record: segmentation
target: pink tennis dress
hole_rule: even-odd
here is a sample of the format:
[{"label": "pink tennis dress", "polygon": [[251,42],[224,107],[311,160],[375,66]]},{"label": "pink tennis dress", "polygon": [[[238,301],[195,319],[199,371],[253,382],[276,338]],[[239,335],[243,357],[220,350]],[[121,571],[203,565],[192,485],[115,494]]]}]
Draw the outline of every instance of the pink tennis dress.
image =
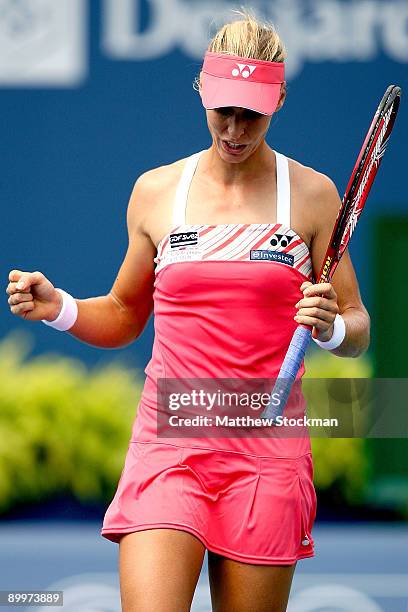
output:
[{"label": "pink tennis dress", "polygon": [[[315,556],[312,530],[316,513],[316,494],[313,482],[313,462],[309,435],[291,436],[201,436],[196,427],[194,436],[158,435],[158,388],[160,379],[269,379],[277,376],[295,328],[296,302],[303,297],[300,287],[305,280],[314,281],[308,245],[290,228],[290,182],[287,157],[276,152],[277,170],[277,223],[248,224],[186,225],[185,214],[189,191],[202,151],[188,158],[184,166],[174,201],[172,230],[159,242],[155,259],[154,308],[155,336],[151,359],[145,369],[146,379],[133,426],[123,470],[114,496],[105,514],[101,534],[116,543],[126,533],[155,528],[173,528],[189,532],[201,540],[208,550],[238,561],[254,564],[292,564],[302,558]],[[298,378],[305,372],[303,363]]]}]

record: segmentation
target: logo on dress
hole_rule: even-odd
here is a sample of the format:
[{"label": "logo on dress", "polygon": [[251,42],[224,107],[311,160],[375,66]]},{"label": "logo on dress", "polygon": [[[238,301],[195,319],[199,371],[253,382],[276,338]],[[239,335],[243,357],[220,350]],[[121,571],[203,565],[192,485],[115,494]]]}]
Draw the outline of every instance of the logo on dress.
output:
[{"label": "logo on dress", "polygon": [[182,233],[170,234],[170,245],[172,249],[174,248],[190,246],[197,245],[199,236],[198,232],[184,232]]},{"label": "logo on dress", "polygon": [[275,247],[280,247],[284,248],[288,246],[294,237],[286,234],[281,234],[277,233],[272,236],[272,237],[270,241],[271,246]]},{"label": "logo on dress", "polygon": [[256,69],[256,66],[237,63],[238,68],[234,68],[232,71],[232,76],[237,77],[241,76],[246,79],[253,74],[253,73]]},{"label": "logo on dress", "polygon": [[250,250],[250,259],[253,260],[259,260],[257,261],[265,260],[277,262],[292,266],[294,265],[294,256],[283,252],[277,251],[272,251],[264,249],[265,250]]}]

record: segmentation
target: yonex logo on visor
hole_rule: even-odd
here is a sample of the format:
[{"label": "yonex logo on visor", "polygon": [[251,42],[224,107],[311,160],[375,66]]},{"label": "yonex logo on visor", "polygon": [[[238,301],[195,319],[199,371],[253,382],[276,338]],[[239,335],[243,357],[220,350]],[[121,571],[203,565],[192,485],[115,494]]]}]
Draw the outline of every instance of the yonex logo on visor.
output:
[{"label": "yonex logo on visor", "polygon": [[237,63],[238,68],[234,68],[232,71],[232,76],[236,77],[241,76],[244,78],[248,78],[256,69],[256,66],[250,65],[241,64]]},{"label": "yonex logo on visor", "polygon": [[221,107],[243,107],[265,115],[272,115],[276,110],[281,94],[281,85],[284,81],[284,62],[273,62],[251,58],[245,58],[225,53],[217,53],[206,51],[201,76],[201,95],[203,104],[206,109],[213,109]]}]

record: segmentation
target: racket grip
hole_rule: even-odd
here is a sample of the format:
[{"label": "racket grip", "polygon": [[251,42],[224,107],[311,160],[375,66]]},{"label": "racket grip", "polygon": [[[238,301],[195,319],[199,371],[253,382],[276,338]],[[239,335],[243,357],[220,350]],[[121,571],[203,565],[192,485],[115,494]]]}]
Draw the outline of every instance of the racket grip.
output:
[{"label": "racket grip", "polygon": [[284,360],[274,386],[269,403],[261,415],[261,418],[274,419],[278,416],[282,415],[292,387],[305,355],[307,349],[312,339],[312,328],[302,326],[298,326],[294,333]]}]

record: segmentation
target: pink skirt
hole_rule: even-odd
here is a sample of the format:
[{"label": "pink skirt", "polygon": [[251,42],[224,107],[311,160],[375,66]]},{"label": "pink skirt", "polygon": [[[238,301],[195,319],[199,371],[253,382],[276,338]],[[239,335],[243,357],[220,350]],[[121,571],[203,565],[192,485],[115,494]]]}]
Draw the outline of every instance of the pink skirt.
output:
[{"label": "pink skirt", "polygon": [[311,534],[316,512],[316,494],[313,482],[313,465],[311,452],[296,458],[263,457],[240,452],[178,446],[167,443],[130,441],[125,462],[115,495],[105,514],[101,531],[102,536],[118,544],[123,534],[154,528],[172,528],[186,531],[196,536],[207,549],[231,559],[252,564],[292,564],[300,559],[314,556],[314,542]]}]

